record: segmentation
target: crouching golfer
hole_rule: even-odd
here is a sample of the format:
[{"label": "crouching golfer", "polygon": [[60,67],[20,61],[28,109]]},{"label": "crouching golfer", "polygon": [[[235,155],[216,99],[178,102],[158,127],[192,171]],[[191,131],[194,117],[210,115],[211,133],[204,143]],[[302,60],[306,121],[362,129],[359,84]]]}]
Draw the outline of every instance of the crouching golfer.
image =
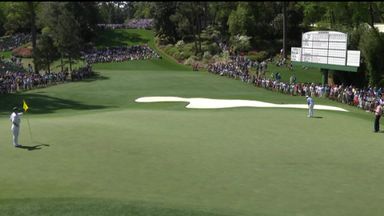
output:
[{"label": "crouching golfer", "polygon": [[19,133],[21,120],[20,117],[20,116],[24,114],[21,112],[17,112],[20,110],[16,107],[14,107],[13,110],[12,114],[10,116],[10,121],[12,122],[11,131],[12,129],[13,139],[13,144],[15,147],[19,147],[22,145],[19,145],[18,140]]},{"label": "crouching golfer", "polygon": [[309,96],[307,94],[306,98],[308,106],[309,111],[308,112],[308,116],[306,117],[313,117],[314,104],[314,100]]}]

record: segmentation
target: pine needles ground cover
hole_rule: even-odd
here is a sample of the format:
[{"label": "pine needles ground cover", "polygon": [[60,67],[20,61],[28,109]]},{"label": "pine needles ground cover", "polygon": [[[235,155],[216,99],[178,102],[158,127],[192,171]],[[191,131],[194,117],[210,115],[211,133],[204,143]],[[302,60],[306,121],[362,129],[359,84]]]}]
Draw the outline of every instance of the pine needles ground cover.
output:
[{"label": "pine needles ground cover", "polygon": [[[0,212],[6,215],[199,215],[205,216],[248,215],[381,215],[384,210],[382,206],[382,195],[384,174],[380,172],[384,161],[383,154],[382,134],[372,134],[373,115],[352,107],[324,99],[315,99],[317,104],[325,104],[345,108],[351,112],[314,111],[317,118],[308,119],[306,109],[235,108],[211,110],[185,109],[185,103],[134,103],[135,98],[146,96],[169,96],[256,100],[277,103],[305,103],[305,98],[289,96],[265,90],[231,79],[203,72],[196,72],[163,59],[107,64],[98,64],[94,66],[98,76],[94,79],[59,85],[11,95],[1,95],[0,118],[1,149],[0,154]],[[8,118],[10,108],[20,102],[25,98],[31,110],[23,118],[20,143],[36,149],[15,149],[11,144],[10,124]],[[33,139],[29,137],[27,119],[29,118]]]}]

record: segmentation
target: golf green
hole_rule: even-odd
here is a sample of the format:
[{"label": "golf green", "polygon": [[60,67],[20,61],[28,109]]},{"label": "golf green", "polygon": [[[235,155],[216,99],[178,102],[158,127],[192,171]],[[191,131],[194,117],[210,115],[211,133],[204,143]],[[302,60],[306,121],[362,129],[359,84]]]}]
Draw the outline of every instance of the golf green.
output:
[{"label": "golf green", "polygon": [[[315,99],[316,103],[344,108],[350,112],[315,111],[316,118],[308,118],[306,109],[260,108],[186,109],[184,102],[140,103],[133,102],[139,97],[154,96],[198,97],[228,99],[243,99],[277,103],[305,103],[305,97],[293,97],[262,89],[234,80],[181,66],[164,57],[160,60],[140,61],[93,65],[98,76],[89,80],[63,84],[11,95],[0,95],[0,173],[0,215],[169,215],[238,216],[242,215],[297,216],[382,215],[383,185],[384,175],[381,171],[384,164],[382,134],[372,132],[373,116],[356,108],[324,99]],[[12,146],[9,116],[11,108],[20,104],[24,98],[31,110],[22,117],[20,141],[27,148],[16,148]]]}]

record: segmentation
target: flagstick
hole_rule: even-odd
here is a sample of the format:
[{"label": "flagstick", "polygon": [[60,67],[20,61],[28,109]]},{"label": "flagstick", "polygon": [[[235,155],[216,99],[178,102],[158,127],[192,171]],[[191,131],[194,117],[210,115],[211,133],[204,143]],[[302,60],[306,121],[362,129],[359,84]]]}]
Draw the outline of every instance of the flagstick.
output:
[{"label": "flagstick", "polygon": [[[29,116],[27,116],[27,120],[28,124],[30,137],[31,139],[31,144],[33,142],[32,133],[31,134],[31,129],[29,121]],[[28,106],[25,101],[24,99],[23,102],[23,108],[25,112],[26,113],[27,113],[28,107]]]},{"label": "flagstick", "polygon": [[27,115],[27,121],[29,129],[30,139],[31,137],[31,142],[33,142],[32,136],[31,129],[29,121],[29,117]]}]

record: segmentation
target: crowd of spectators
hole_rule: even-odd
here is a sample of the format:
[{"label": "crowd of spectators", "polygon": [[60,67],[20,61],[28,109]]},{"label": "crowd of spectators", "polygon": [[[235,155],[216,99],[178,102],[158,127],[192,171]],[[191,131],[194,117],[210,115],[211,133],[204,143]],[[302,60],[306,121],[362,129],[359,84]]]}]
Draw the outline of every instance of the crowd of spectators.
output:
[{"label": "crowd of spectators", "polygon": [[8,60],[4,60],[4,58],[1,58],[0,61],[0,74],[3,73],[5,73],[7,71],[13,71],[26,72],[25,67],[24,69],[20,63],[20,60],[11,59],[10,61]]},{"label": "crowd of spectators", "polygon": [[98,28],[99,27],[103,29],[150,29],[152,28],[154,24],[154,20],[152,19],[132,19],[127,22],[128,23],[120,24],[98,24]]},{"label": "crowd of spectators", "polygon": [[102,63],[109,62],[118,62],[130,60],[156,59],[161,57],[153,50],[149,47],[145,45],[137,45],[133,46],[126,47],[128,46],[113,47],[101,49],[93,49],[82,53],[82,58],[89,64],[97,63],[104,62]]},{"label": "crowd of spectators", "polygon": [[[101,62],[116,62],[128,60],[137,60],[159,58],[161,57],[153,50],[146,45],[135,45],[137,46],[123,47],[115,47],[97,50],[97,49],[90,50],[89,52],[83,52],[83,58],[87,62],[86,66],[75,69],[69,72],[67,67],[64,71],[58,72],[48,72],[34,73],[32,66],[29,63],[27,68],[23,67],[21,59],[14,56],[7,60],[2,57],[0,59],[0,94],[14,93],[20,91],[35,89],[70,81],[82,80],[90,77],[94,74],[92,70],[91,64]],[[18,41],[24,40],[22,37],[18,36]],[[0,45],[4,45],[1,42]]]},{"label": "crowd of spectators", "polygon": [[126,29],[127,27],[126,28],[125,24],[98,24],[97,26],[102,29]]},{"label": "crowd of spectators", "polygon": [[75,69],[71,71],[71,79],[72,81],[81,80],[88,78],[89,78],[94,75],[94,73],[90,64],[87,64],[86,66]]},{"label": "crowd of spectators", "polygon": [[0,52],[13,50],[13,49],[18,47],[29,42],[31,42],[32,39],[31,34],[28,34],[21,33],[10,36],[5,36],[0,38]]},{"label": "crowd of spectators", "polygon": [[0,72],[0,94],[14,93],[20,91],[29,90],[37,88],[47,87],[48,86],[66,82],[70,80],[72,81],[81,80],[88,77],[92,76],[92,69],[90,65],[73,70],[70,74],[67,70],[62,72],[54,73],[50,72],[40,73],[35,73],[27,71],[23,68],[16,65],[11,61],[7,61],[1,60],[0,63],[1,68],[7,70],[4,72]]},{"label": "crowd of spectators", "polygon": [[130,19],[125,25],[128,27],[126,28],[141,29],[151,29],[153,27],[154,23],[154,19]]},{"label": "crowd of spectators", "polygon": [[282,82],[276,79],[272,79],[260,78],[253,77],[250,82],[259,87],[262,87],[274,91],[282,93],[289,94],[293,96],[303,96],[308,95],[314,97],[322,97],[337,101],[346,104],[360,108],[369,111],[373,111],[375,107],[375,102],[380,100],[382,104],[383,102],[381,100],[383,93],[384,93],[381,88],[372,87],[370,86],[366,88],[358,88],[351,85],[325,85],[310,83],[301,83],[289,82],[291,83]]},{"label": "crowd of spectators", "polygon": [[[384,89],[369,86],[366,88],[358,88],[353,86],[339,85],[324,85],[312,83],[298,83],[294,74],[290,77],[289,82],[282,82],[280,73],[272,73],[270,78],[265,77],[265,72],[267,65],[266,60],[260,63],[247,60],[240,56],[232,56],[230,61],[226,62],[218,62],[208,65],[208,71],[215,74],[241,80],[241,81],[252,84],[258,87],[264,88],[273,91],[288,94],[294,96],[303,96],[308,95],[314,97],[322,97],[337,101],[346,104],[352,105],[367,111],[373,111],[375,107],[375,102],[379,100],[383,105],[384,101]],[[248,70],[252,67],[255,67],[256,73],[251,75]]]},{"label": "crowd of spectators", "polygon": [[[95,48],[88,51],[82,52],[82,57],[87,63],[85,67],[75,69],[70,72],[66,69],[60,72],[50,72],[34,73],[32,66],[29,63],[27,68],[23,68],[22,59],[14,56],[6,60],[2,55],[0,58],[0,94],[13,93],[21,91],[44,87],[69,81],[83,80],[90,77],[94,74],[92,70],[91,64],[101,62],[117,62],[129,60],[139,60],[161,58],[159,54],[146,45],[127,46],[106,48],[97,50]],[[31,34],[16,34],[16,35],[0,38],[0,51],[10,50],[28,42],[31,41]],[[132,20],[128,23],[123,25],[124,28],[150,28],[153,24],[153,19],[142,19],[140,20]],[[105,27],[118,28],[122,26],[116,25],[104,25]]]},{"label": "crowd of spectators", "polygon": [[237,55],[238,56],[230,56],[230,60],[226,62],[217,62],[208,65],[208,72],[218,74],[221,76],[227,76],[235,79],[239,78],[243,81],[248,81],[251,77],[249,73],[250,68],[254,68],[257,72],[257,76],[264,76],[267,68],[267,62],[265,61],[259,63],[259,62],[248,59],[246,57]]}]

